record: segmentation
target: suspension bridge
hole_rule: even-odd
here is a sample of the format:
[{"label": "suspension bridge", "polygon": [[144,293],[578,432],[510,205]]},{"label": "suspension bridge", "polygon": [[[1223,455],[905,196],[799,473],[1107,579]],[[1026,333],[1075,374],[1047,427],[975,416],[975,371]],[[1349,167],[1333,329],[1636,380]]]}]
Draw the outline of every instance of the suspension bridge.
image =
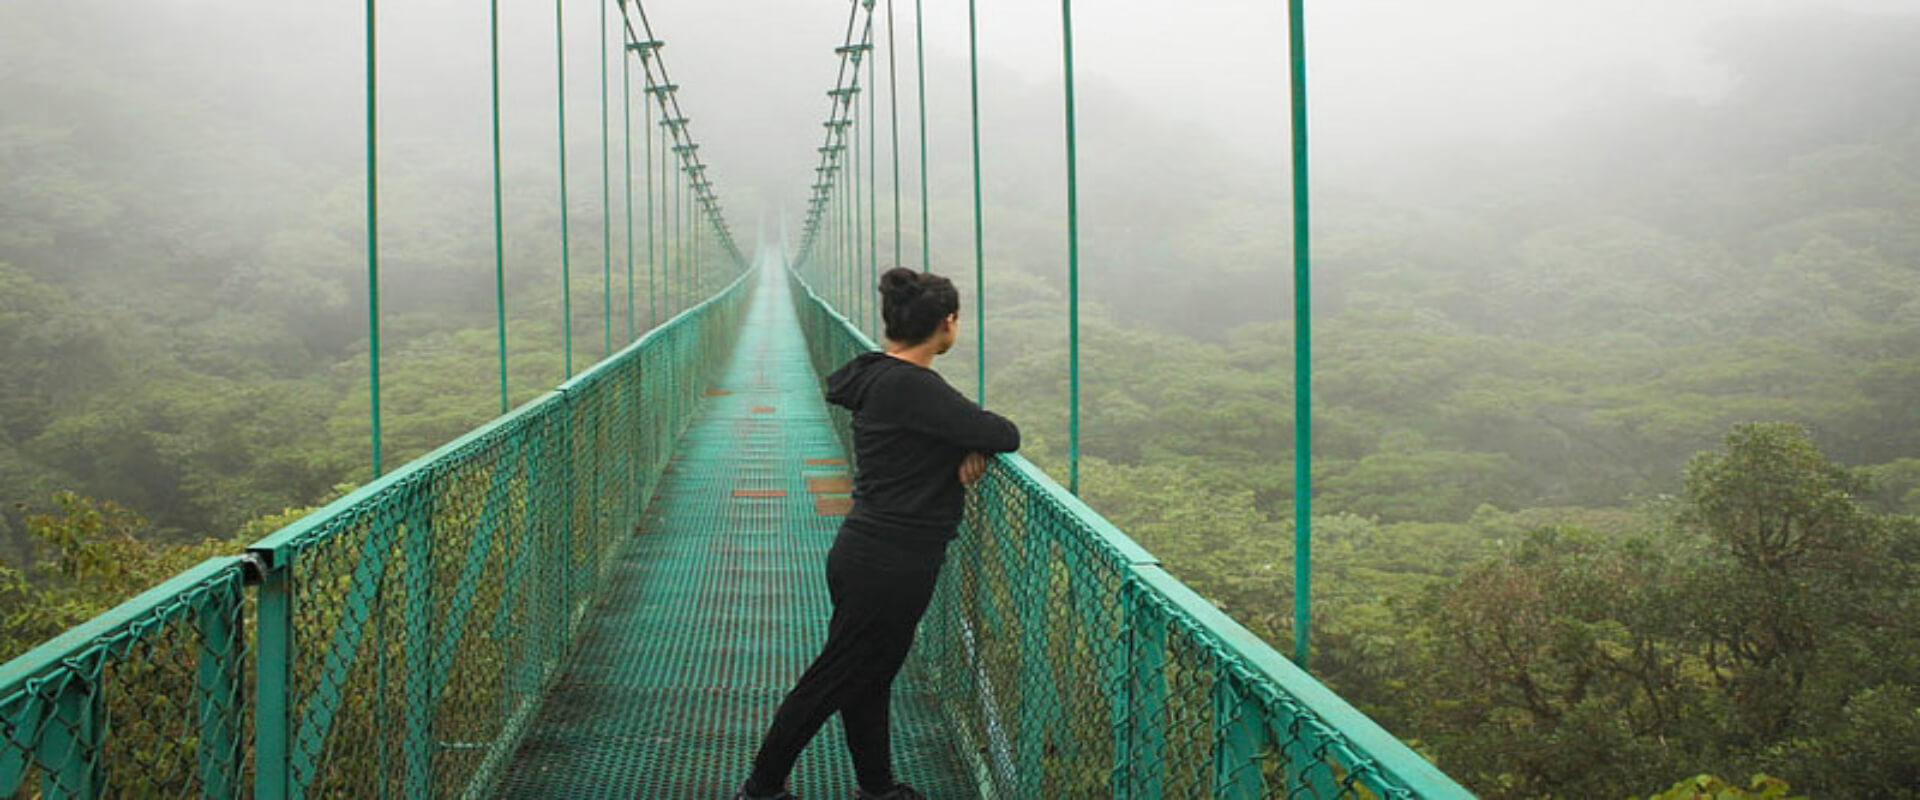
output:
[{"label": "suspension bridge", "polygon": [[[629,344],[615,349],[614,220],[605,220],[603,360],[575,372],[568,289],[567,380],[528,402],[508,408],[503,257],[495,263],[500,302],[501,416],[396,470],[380,463],[377,61],[373,2],[367,11],[369,293],[374,478],[353,492],[234,555],[210,559],[0,667],[0,797],[377,797],[698,798],[731,796],[778,701],[824,638],[829,606],[820,570],[850,493],[849,416],[820,399],[819,375],[875,345],[870,285],[880,266],[876,9],[873,0],[851,2],[810,203],[799,235],[744,251],[733,236],[643,6],[628,0],[601,9],[602,131],[617,107],[624,123],[622,187],[629,199],[624,311]],[[1456,798],[1468,792],[1306,673],[1306,511],[1301,503],[1298,649],[1290,661],[1170,575],[1156,559],[1075,496],[1078,479],[1077,315],[1072,315],[1074,418],[1066,487],[1017,454],[998,457],[968,498],[966,521],[895,697],[896,771],[935,798],[1273,797]],[[855,784],[833,724],[798,764],[793,789],[802,797],[850,796]],[[1305,139],[1296,137],[1298,288],[1306,280]],[[1301,442],[1308,441],[1305,291],[1299,291]],[[1071,3],[1062,2],[1069,153],[1073,148]],[[1295,122],[1304,126],[1304,41],[1295,3]],[[565,70],[561,59],[561,227],[567,228]],[[645,195],[645,254],[635,257],[635,174]],[[976,68],[975,113],[976,286],[986,280],[980,252]],[[502,214],[495,56],[495,232]],[[620,104],[608,100],[610,40],[619,48]],[[602,139],[603,197],[614,192],[613,142]],[[632,132],[635,95],[641,98],[640,168]],[[895,103],[891,152],[897,174],[900,151]]]}]

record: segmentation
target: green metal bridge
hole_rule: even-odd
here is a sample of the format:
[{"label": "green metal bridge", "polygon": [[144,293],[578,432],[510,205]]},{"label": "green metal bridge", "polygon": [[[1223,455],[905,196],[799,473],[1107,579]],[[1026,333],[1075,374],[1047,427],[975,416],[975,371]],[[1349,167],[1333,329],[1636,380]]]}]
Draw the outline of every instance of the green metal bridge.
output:
[{"label": "green metal bridge", "polygon": [[[872,344],[771,255],[747,276],[559,388],[372,483],[234,557],[215,558],[7,665],[0,673],[0,796],[722,797],[741,777],[773,708],[823,638],[829,608],[820,572],[847,493],[846,419],[821,401],[815,365],[835,364]],[[1467,793],[1387,733],[1163,571],[1154,558],[1022,458],[1002,456],[970,497],[967,520],[895,700],[900,774],[938,797],[1461,797]],[[795,790],[804,797],[849,796],[854,783],[832,725],[796,768]]]},{"label": "green metal bridge", "polygon": [[[574,375],[554,389],[507,410],[502,316],[502,416],[384,475],[379,469],[378,183],[368,180],[375,480],[239,553],[205,562],[0,667],[0,797],[360,797],[709,798],[730,796],[779,700],[821,643],[828,613],[823,556],[850,501],[849,417],[821,400],[818,375],[875,345],[840,306],[856,304],[878,264],[876,193],[858,194],[863,128],[870,181],[877,147],[854,99],[873,46],[873,2],[852,2],[842,66],[804,238],[792,254],[767,246],[749,258],[734,245],[639,3],[621,2],[623,60],[637,67],[647,102],[647,305],[672,315],[614,351],[611,246],[604,262],[607,357]],[[1024,458],[1005,455],[969,494],[966,520],[894,700],[897,772],[936,798],[1456,798],[1468,794],[1422,758],[1167,573],[1155,558]],[[848,796],[855,784],[833,724],[799,762],[793,789],[803,797]],[[653,105],[661,111],[659,198],[686,204],[654,240]],[[629,218],[628,326],[636,306]],[[369,2],[369,109],[376,92]],[[369,113],[369,175],[378,138]]]}]

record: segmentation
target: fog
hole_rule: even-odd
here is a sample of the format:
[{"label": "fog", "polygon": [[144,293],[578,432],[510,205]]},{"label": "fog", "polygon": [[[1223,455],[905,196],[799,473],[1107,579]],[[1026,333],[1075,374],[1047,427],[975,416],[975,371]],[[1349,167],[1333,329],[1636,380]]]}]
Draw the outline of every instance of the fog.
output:
[{"label": "fog", "polygon": [[[1920,33],[1914,0],[1626,0],[1602,5],[1513,0],[1313,2],[1307,9],[1315,283],[1316,670],[1331,685],[1485,797],[1649,795],[1698,773],[1781,775],[1807,796],[1915,797],[1915,722],[1920,576]],[[377,147],[367,150],[366,20],[360,3],[72,0],[0,3],[0,619],[53,619],[29,604],[105,608],[126,580],[74,600],[26,592],[71,577],[72,530],[163,564],[183,543],[251,536],[364,480],[369,462],[368,159],[379,161],[379,330],[387,464],[426,452],[499,414],[495,258],[504,276],[508,394],[520,403],[578,372],[731,279],[733,265],[712,257],[699,285],[660,277],[662,141],[643,87],[663,74],[622,56],[622,6],[502,0],[499,41],[502,211],[496,250],[489,3],[387,0],[378,8]],[[1084,498],[1202,594],[1270,643],[1290,639],[1294,427],[1288,35],[1284,2],[1105,0],[1076,6]],[[1067,234],[1060,8],[1053,3],[979,2],[984,287],[975,262],[966,3],[924,0],[928,174],[920,175],[915,2],[878,0],[874,74],[861,76],[861,141],[876,133],[877,254],[860,272],[817,258],[810,280],[862,286],[874,268],[920,264],[921,186],[929,195],[928,265],[961,289],[963,334],[939,371],[1021,424],[1025,456],[1059,476],[1067,461]],[[852,6],[837,0],[655,1],[644,11],[705,164],[742,248],[772,247],[802,225]],[[1815,542],[1756,562],[1739,513],[1775,512],[1804,497],[1814,510],[1778,524]],[[1487,628],[1512,640],[1507,656],[1478,648]]]}]

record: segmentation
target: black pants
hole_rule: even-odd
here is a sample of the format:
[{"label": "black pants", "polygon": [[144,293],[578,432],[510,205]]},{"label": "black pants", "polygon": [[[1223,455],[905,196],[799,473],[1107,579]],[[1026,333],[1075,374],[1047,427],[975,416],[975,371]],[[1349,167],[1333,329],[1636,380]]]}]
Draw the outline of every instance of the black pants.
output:
[{"label": "black pants", "polygon": [[912,646],[917,626],[931,599],[944,553],[907,551],[879,543],[884,539],[842,529],[827,559],[827,581],[834,608],[825,646],[779,706],[754,763],[749,789],[759,794],[781,789],[801,752],[831,715],[840,713],[859,785],[870,792],[884,792],[894,784],[891,766],[889,702],[891,685]]}]

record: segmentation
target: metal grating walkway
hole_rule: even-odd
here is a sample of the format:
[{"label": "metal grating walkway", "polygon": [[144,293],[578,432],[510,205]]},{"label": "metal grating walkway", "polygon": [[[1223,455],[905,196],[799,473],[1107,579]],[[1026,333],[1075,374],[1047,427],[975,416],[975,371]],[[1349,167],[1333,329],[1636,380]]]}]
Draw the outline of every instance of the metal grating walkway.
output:
[{"label": "metal grating walkway", "polygon": [[[844,452],[829,422],[784,279],[766,269],[724,378],[708,392],[627,552],[614,565],[602,600],[582,623],[580,640],[501,781],[501,797],[539,798],[724,798],[743,778],[773,709],[824,639],[829,609],[823,565],[840,517],[827,514],[833,496],[810,494],[809,487],[830,492],[845,474]],[[896,684],[893,714],[896,774],[938,799],[975,797],[976,793],[926,687],[908,670]],[[799,762],[790,787],[805,800],[851,797],[855,786],[838,719],[830,721]]]}]

